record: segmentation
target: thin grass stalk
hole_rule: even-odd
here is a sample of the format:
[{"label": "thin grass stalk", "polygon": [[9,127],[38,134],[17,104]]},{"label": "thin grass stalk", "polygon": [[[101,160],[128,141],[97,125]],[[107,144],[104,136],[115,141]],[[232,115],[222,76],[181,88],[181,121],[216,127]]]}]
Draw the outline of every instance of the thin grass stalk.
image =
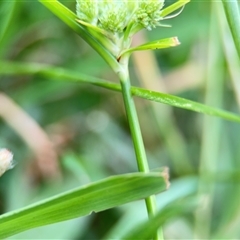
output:
[{"label": "thin grass stalk", "polygon": [[2,41],[4,38],[8,30],[12,19],[14,15],[14,12],[16,8],[17,1],[13,1],[12,3],[8,3],[12,5],[9,12],[8,11],[8,15],[6,15],[4,20],[5,20],[2,24],[1,22],[0,37],[0,47],[1,49],[1,45]]},{"label": "thin grass stalk", "polygon": [[[139,171],[145,173],[149,172],[149,168],[146,154],[143,140],[142,136],[139,122],[135,105],[132,95],[131,90],[131,85],[129,77],[129,73],[128,66],[129,56],[125,56],[127,57],[121,59],[120,62],[122,69],[118,74],[119,76],[122,89],[122,93],[126,112],[133,142]],[[151,219],[156,213],[156,200],[155,196],[151,196],[145,199],[148,214]],[[153,239],[156,240],[163,240],[163,234],[160,229],[156,234]]]},{"label": "thin grass stalk", "polygon": [[[213,201],[216,182],[216,175],[214,174],[215,177],[209,178],[209,173],[216,173],[219,156],[221,133],[221,119],[215,119],[204,116],[202,135],[202,147],[200,155],[199,182],[198,194],[199,204],[195,217],[195,234],[198,239],[211,239],[211,228],[213,220],[212,212],[213,210]],[[218,35],[216,18],[215,5],[216,3],[212,3],[212,14],[210,30],[210,37],[208,49],[208,60],[206,86],[206,90],[205,103],[217,107],[221,107],[222,103],[223,87],[223,68],[223,58]]]},{"label": "thin grass stalk", "polygon": [[[160,106],[153,102],[146,102],[149,104],[158,128],[159,134],[163,140],[165,145],[167,149],[173,165],[173,171],[179,175],[184,174],[188,174],[193,172],[193,168],[189,157],[187,153],[187,148],[183,137],[175,123],[174,118],[171,107],[167,105],[162,105]],[[141,85],[146,89],[156,89],[162,92],[167,92],[167,90],[159,69],[157,65],[157,62],[152,51],[140,51],[138,52],[134,52],[133,56],[134,66],[136,66],[136,72],[138,75]],[[138,35],[138,39],[140,38],[143,42],[147,42],[146,36],[141,32]]]},{"label": "thin grass stalk", "polygon": [[238,2],[237,0],[222,0],[222,1],[227,19],[230,29],[232,34],[236,49],[238,53],[239,59],[240,57],[240,15],[239,11]]},{"label": "thin grass stalk", "polygon": [[230,31],[227,21],[224,15],[223,7],[219,4],[220,5],[216,5],[217,10],[218,22],[220,32],[221,36],[221,41],[224,53],[226,60],[226,62],[230,76],[235,94],[236,100],[240,110],[240,84],[239,80],[240,72],[240,60],[236,51],[235,47]]}]

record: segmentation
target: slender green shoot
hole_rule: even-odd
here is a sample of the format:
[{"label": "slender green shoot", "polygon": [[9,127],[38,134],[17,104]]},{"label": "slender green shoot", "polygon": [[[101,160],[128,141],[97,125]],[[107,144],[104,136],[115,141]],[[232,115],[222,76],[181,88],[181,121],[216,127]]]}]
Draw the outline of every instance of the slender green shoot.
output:
[{"label": "slender green shoot", "polygon": [[238,53],[239,59],[240,57],[240,14],[237,0],[230,0],[232,1],[226,0],[222,0],[222,1],[227,19],[230,29],[232,34],[236,49]]},{"label": "slender green shoot", "polygon": [[[90,76],[76,72],[57,67],[52,67],[45,65],[40,64],[11,62],[5,61],[0,61],[0,74],[5,75],[30,75],[37,74],[41,76],[46,77],[55,81],[62,81],[80,83],[86,83],[90,84],[114,91],[121,92],[122,90],[120,85],[106,80]],[[172,106],[212,116],[219,117],[226,120],[235,122],[240,123],[240,115],[230,112],[214,107],[209,106],[183,98],[176,96],[137,87],[131,86],[131,92],[133,96],[139,97],[148,100]]]},{"label": "slender green shoot", "polygon": [[[129,77],[128,66],[128,64],[129,56],[124,55],[126,56],[121,58],[120,63],[122,67],[121,71],[118,73],[119,75],[125,107],[128,120],[133,141],[139,171],[142,172],[148,173],[149,172],[149,168],[146,154],[142,136],[139,122],[136,109],[132,95],[131,90],[131,85]],[[156,201],[155,196],[151,196],[145,199],[146,203],[147,210],[149,215],[149,217],[153,217],[155,215],[156,211]],[[163,239],[163,235],[162,231],[158,231],[155,236],[154,239],[158,240]]]}]

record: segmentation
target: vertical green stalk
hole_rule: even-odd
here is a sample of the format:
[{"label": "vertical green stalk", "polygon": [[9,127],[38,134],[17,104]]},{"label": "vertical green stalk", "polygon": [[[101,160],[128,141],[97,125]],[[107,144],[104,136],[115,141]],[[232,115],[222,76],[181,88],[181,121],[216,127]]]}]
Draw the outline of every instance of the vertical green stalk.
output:
[{"label": "vertical green stalk", "polygon": [[240,15],[239,11],[238,2],[237,0],[222,0],[222,1],[227,19],[229,25],[233,38],[238,54],[238,55],[240,59]]},{"label": "vertical green stalk", "polygon": [[[213,118],[205,115],[203,120],[202,141],[202,147],[200,157],[199,178],[198,197],[200,202],[195,215],[195,235],[197,239],[210,239],[212,230],[212,225],[214,221],[213,215],[214,199],[216,189],[217,179],[216,179],[220,155],[220,145],[222,124],[221,119]],[[206,81],[206,91],[205,104],[220,108],[222,107],[224,84],[224,70],[223,54],[219,40],[219,32],[217,26],[217,17],[215,7],[218,3],[212,3],[212,13],[208,54],[207,80]]]},{"label": "vertical green stalk", "polygon": [[217,11],[218,27],[220,31],[221,38],[221,42],[226,61],[228,71],[233,85],[233,89],[235,93],[235,97],[239,107],[240,109],[240,87],[239,83],[240,69],[240,58],[239,58],[235,48],[235,45],[232,38],[231,39],[231,34],[225,17],[224,14],[223,8],[219,3],[216,7]]},{"label": "vertical green stalk", "polygon": [[[134,102],[131,92],[131,85],[129,77],[129,72],[128,68],[129,56],[125,56],[121,58],[120,62],[119,62],[121,67],[118,73],[122,89],[123,98],[127,116],[132,137],[136,156],[139,171],[145,173],[149,172],[149,168],[148,164],[144,145],[140,127],[138,118],[137,113]],[[156,200],[155,196],[151,196],[145,199],[147,209],[149,217],[152,217],[156,212]],[[164,239],[162,231],[159,230],[156,234],[153,239],[158,240]]]},{"label": "vertical green stalk", "polygon": [[[174,119],[173,112],[171,107],[167,105],[163,105],[159,106],[159,104],[153,102],[149,102],[150,108],[152,112],[155,122],[164,145],[166,148],[173,166],[173,170],[177,175],[188,174],[194,171],[191,161],[187,153],[187,149],[184,138],[178,128]],[[136,68],[138,77],[141,84],[145,89],[153,89],[167,93],[167,91],[164,80],[161,76],[161,71],[158,65],[157,60],[153,52],[154,51],[138,51],[133,53],[133,59],[135,68]],[[138,39],[144,42],[148,42],[147,36],[142,32],[138,33]]]}]

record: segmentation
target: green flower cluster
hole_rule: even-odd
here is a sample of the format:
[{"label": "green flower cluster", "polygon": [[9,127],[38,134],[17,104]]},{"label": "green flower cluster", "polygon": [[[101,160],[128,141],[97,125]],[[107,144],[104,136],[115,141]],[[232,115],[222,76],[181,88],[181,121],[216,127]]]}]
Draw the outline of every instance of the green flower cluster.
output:
[{"label": "green flower cluster", "polygon": [[127,30],[129,34],[131,33],[133,34],[143,28],[150,30],[155,27],[160,25],[159,21],[161,20],[161,10],[164,4],[164,0],[134,0],[136,1],[128,0],[77,0],[77,14],[80,20],[84,21],[102,29],[109,32],[116,33],[121,33]]},{"label": "green flower cluster", "polygon": [[[126,56],[126,57],[135,51],[165,48],[179,45],[179,41],[176,37],[154,41],[135,47],[131,47],[132,38],[134,34],[143,29],[151,30],[158,26],[169,27],[169,25],[162,24],[162,20],[168,19],[177,16],[182,10],[185,4],[191,1],[189,0],[179,0],[167,7],[163,9],[165,0],[77,0],[77,6],[76,4],[78,20],[76,19],[92,37],[112,54],[118,60],[123,59],[122,56]],[[169,15],[181,7],[181,9],[177,14]]]},{"label": "green flower cluster", "polygon": [[139,5],[134,16],[134,21],[140,24],[149,30],[156,27],[156,26],[160,26],[160,20],[162,19],[160,15],[161,13],[161,9],[162,9],[164,4],[164,0],[157,1],[152,0],[154,1],[141,1],[140,0]]}]

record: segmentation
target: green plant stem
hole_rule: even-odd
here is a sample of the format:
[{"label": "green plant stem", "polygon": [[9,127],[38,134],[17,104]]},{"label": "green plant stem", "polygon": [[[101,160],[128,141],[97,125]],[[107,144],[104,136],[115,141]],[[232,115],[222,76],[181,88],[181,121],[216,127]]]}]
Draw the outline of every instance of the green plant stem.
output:
[{"label": "green plant stem", "polygon": [[[139,171],[145,173],[149,172],[149,168],[148,164],[144,145],[140,127],[138,119],[137,113],[132,95],[131,90],[131,85],[129,77],[128,64],[129,56],[126,56],[120,60],[121,69],[118,73],[120,80],[122,90],[123,98],[127,116],[132,137],[136,156]],[[147,209],[149,217],[155,216],[156,211],[156,200],[155,196],[151,196],[145,199]],[[153,239],[158,240],[163,239],[163,233],[159,230],[156,234]]]},{"label": "green plant stem", "polygon": [[[197,210],[196,208],[195,223],[195,237],[198,239],[210,239],[212,234],[211,230],[211,226],[214,217],[213,213],[214,203],[214,199],[218,182],[216,176],[212,176],[209,180],[207,172],[219,172],[219,166],[226,166],[223,162],[221,147],[221,136],[224,132],[221,120],[219,119],[209,118],[208,116],[204,116],[202,134],[202,148],[200,154],[198,196],[200,201]],[[219,39],[219,30],[217,24],[217,17],[216,6],[218,3],[213,2],[212,5],[209,46],[208,49],[208,64],[206,78],[206,95],[205,100],[206,104],[212,105],[216,107],[222,107],[223,102],[224,82],[224,65],[222,48]]]},{"label": "green plant stem", "polygon": [[238,55],[240,59],[240,27],[239,29],[240,23],[240,15],[239,11],[238,2],[237,0],[230,0],[232,1],[226,0],[222,0],[222,1],[227,19],[229,25],[233,38],[238,54]]}]

